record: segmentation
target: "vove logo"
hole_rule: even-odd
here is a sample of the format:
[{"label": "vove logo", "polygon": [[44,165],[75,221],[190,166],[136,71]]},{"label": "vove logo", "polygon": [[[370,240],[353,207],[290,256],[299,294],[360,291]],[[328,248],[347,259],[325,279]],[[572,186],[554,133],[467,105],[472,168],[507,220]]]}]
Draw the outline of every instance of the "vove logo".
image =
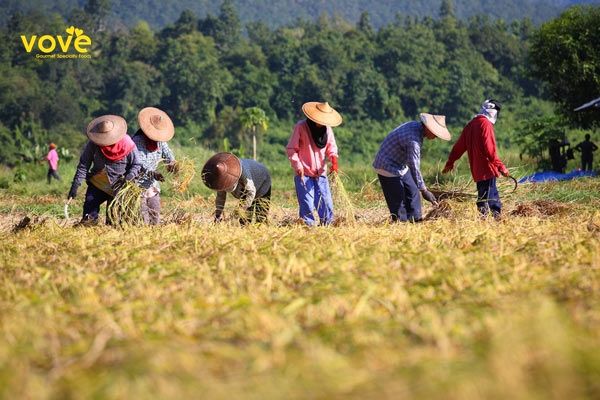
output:
[{"label": "vove logo", "polygon": [[88,35],[84,34],[84,30],[70,25],[65,31],[68,35],[65,37],[62,35],[56,35],[54,36],[47,34],[41,36],[35,35],[28,37],[25,34],[20,36],[24,48],[27,53],[32,53],[36,47],[42,54],[36,54],[36,58],[90,58],[89,49],[92,44],[92,40]]}]

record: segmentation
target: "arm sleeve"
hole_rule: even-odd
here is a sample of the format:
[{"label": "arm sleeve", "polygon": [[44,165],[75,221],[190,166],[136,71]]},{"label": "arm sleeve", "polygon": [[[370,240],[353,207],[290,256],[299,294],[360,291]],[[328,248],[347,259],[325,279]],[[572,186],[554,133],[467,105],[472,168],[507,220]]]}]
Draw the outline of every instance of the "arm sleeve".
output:
[{"label": "arm sleeve", "polygon": [[134,148],[132,152],[128,155],[129,163],[128,170],[126,171],[125,178],[127,180],[131,180],[137,177],[141,170],[142,166],[138,152],[137,148]]},{"label": "arm sleeve", "polygon": [[254,183],[252,179],[251,178],[247,178],[245,184],[244,196],[243,197],[241,201],[243,207],[248,208],[252,205],[252,203],[256,197],[256,188]]},{"label": "arm sleeve", "polygon": [[497,155],[495,137],[493,128],[491,123],[482,125],[483,149],[484,154],[490,163],[501,173],[507,173],[508,171],[504,164],[502,162]]},{"label": "arm sleeve", "polygon": [[331,160],[333,156],[334,157],[338,157],[338,149],[333,131],[329,126],[328,129],[328,139],[326,149],[326,154],[327,158]]},{"label": "arm sleeve", "polygon": [[224,191],[218,191],[215,200],[215,216],[219,218],[222,214],[225,206],[227,193]]},{"label": "arm sleeve", "polygon": [[466,139],[464,133],[459,136],[459,138],[454,145],[449,155],[446,165],[447,166],[453,167],[455,162],[466,152]]},{"label": "arm sleeve", "polygon": [[288,158],[294,171],[302,171],[303,167],[299,157],[300,139],[300,124],[296,124],[293,131],[292,135],[286,147],[286,150]]},{"label": "arm sleeve", "polygon": [[420,169],[421,150],[421,146],[418,142],[414,141],[410,141],[408,145],[408,160],[407,164],[409,168],[415,182],[419,190],[424,190],[426,188]]},{"label": "arm sleeve", "polygon": [[90,141],[88,141],[85,146],[82,152],[72,183],[71,187],[71,191],[76,191],[85,179],[93,160],[95,145]]},{"label": "arm sleeve", "polygon": [[161,156],[163,160],[164,160],[169,164],[173,163],[175,160],[174,154],[166,142],[162,142],[161,145],[162,151]]},{"label": "arm sleeve", "polygon": [[598,150],[598,148],[593,142],[592,144],[592,151],[594,151]]},{"label": "arm sleeve", "polygon": [[574,148],[574,150],[581,152],[582,148],[581,150],[581,144],[583,143],[581,143],[577,144]]}]

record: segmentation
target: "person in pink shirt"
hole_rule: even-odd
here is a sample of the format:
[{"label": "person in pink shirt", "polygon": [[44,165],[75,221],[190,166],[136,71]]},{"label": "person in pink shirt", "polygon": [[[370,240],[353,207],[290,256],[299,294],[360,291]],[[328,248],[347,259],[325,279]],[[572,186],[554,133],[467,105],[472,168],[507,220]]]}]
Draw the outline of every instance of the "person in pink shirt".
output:
[{"label": "person in pink shirt", "polygon": [[51,184],[52,177],[53,178],[60,181],[61,179],[57,172],[58,168],[58,164],[59,158],[56,149],[56,145],[53,143],[49,143],[49,151],[45,158],[48,163],[49,170],[48,168],[47,178],[48,184]]},{"label": "person in pink shirt", "polygon": [[342,118],[338,112],[331,107],[328,103],[308,102],[301,107],[307,119],[298,122],[295,126],[291,137],[286,147],[286,151],[292,167],[296,175],[294,179],[299,206],[299,215],[307,225],[312,226],[316,224],[313,212],[316,208],[319,218],[319,225],[329,225],[333,220],[333,203],[327,175],[327,168],[326,159],[331,160],[331,172],[338,173],[338,151],[332,127],[342,124]]}]

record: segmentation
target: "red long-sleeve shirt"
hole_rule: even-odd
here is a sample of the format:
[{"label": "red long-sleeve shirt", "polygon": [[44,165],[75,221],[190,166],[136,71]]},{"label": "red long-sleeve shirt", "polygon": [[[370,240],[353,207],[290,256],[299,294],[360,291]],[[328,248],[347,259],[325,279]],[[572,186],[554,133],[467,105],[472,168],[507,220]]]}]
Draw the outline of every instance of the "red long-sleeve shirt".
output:
[{"label": "red long-sleeve shirt", "polygon": [[500,173],[507,174],[508,170],[497,155],[495,137],[493,124],[484,116],[478,115],[469,122],[463,130],[458,140],[454,145],[449,156],[446,166],[453,168],[455,162],[467,151],[472,176],[475,182],[483,181],[494,177],[498,177]]}]

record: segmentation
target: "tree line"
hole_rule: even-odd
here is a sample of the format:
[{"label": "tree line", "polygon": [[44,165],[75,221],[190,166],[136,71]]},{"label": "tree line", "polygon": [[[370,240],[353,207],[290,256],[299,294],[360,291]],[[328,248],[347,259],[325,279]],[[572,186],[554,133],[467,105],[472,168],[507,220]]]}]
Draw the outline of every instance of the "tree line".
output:
[{"label": "tree line", "polygon": [[[92,117],[107,113],[124,115],[134,131],[136,114],[143,106],[154,105],[170,113],[178,127],[178,141],[220,148],[226,146],[241,149],[248,145],[241,120],[244,111],[255,106],[265,112],[272,128],[262,140],[265,144],[263,156],[268,158],[284,143],[291,125],[300,115],[300,106],[304,101],[327,100],[340,111],[347,121],[339,138],[354,157],[370,155],[388,128],[426,111],[448,115],[449,123],[459,126],[474,114],[484,97],[495,97],[515,108],[535,107],[537,99],[560,92],[538,80],[545,78],[544,27],[538,30],[528,18],[508,23],[481,15],[464,21],[456,17],[452,2],[444,0],[438,19],[405,17],[376,30],[368,13],[362,13],[357,24],[352,24],[338,18],[322,17],[315,21],[300,20],[275,29],[259,22],[243,25],[232,1],[224,0],[218,14],[200,18],[185,10],[174,23],[156,31],[143,21],[128,29],[110,27],[110,5],[106,1],[89,0],[83,8],[76,9],[66,18],[59,15],[42,16],[34,12],[12,14],[0,37],[0,163],[11,165],[35,157],[31,149],[40,147],[50,140],[57,141],[62,147],[74,149],[84,141],[82,130]],[[21,34],[61,33],[70,24],[85,30],[93,41],[90,60],[39,60],[24,51],[20,38]],[[574,8],[584,15],[598,14],[598,8]]]}]

